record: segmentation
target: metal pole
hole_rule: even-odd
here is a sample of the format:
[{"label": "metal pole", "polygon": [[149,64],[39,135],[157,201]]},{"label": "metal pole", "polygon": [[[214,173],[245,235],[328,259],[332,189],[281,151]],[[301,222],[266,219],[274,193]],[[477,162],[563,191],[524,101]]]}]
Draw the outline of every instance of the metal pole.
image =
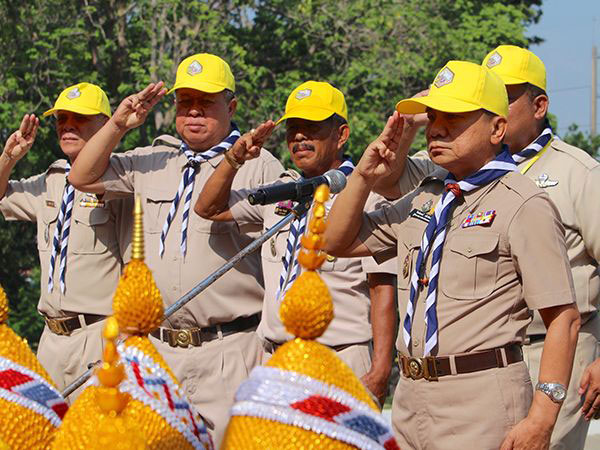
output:
[{"label": "metal pole", "polygon": [[592,50],[592,69],[591,92],[591,115],[590,134],[592,138],[596,136],[597,112],[597,57],[597,47],[593,45]]},{"label": "metal pole", "polygon": [[[310,205],[310,201],[299,202],[292,211],[257,239],[243,249],[230,259],[220,268],[215,271],[199,283],[187,293],[165,310],[163,321],[167,319],[197,296],[237,264],[242,259],[259,248],[265,242],[277,233],[281,229],[297,217],[303,215],[308,209]],[[88,365],[89,369],[63,390],[62,394],[65,398],[86,382],[92,376],[94,368],[102,361],[97,361]]]}]

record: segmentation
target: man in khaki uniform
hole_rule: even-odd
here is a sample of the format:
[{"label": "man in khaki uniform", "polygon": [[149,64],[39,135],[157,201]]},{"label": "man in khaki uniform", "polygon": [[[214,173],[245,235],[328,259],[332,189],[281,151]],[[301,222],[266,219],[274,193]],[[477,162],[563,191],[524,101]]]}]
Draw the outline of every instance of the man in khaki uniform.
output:
[{"label": "man in khaki uniform", "polygon": [[[317,340],[338,352],[338,356],[363,380],[374,394],[383,400],[391,366],[391,340],[387,349],[378,336],[393,334],[394,288],[391,274],[370,275],[372,292],[377,295],[369,301],[369,283],[360,258],[336,258],[330,257],[320,269],[321,276],[331,290],[335,308],[335,317],[325,333]],[[343,148],[349,136],[346,103],[342,92],[327,83],[308,81],[295,88],[288,98],[285,114],[278,122],[286,121],[286,137],[291,159],[307,178],[318,176],[331,169],[338,169],[348,176],[354,168],[352,161],[343,155]],[[276,205],[252,206],[246,199],[251,190],[227,189],[239,178],[238,169],[247,161],[251,161],[259,154],[262,144],[276,125],[272,121],[268,121],[240,139],[231,149],[206,184],[196,204],[195,210],[201,216],[219,223],[234,221],[239,227],[259,225],[265,230],[272,227],[286,215],[291,213],[292,202],[282,202]],[[284,296],[300,271],[296,258],[296,253],[307,218],[300,218],[285,227],[261,248],[261,256],[265,282],[265,292],[262,319],[257,332],[263,338],[268,359],[278,346],[293,338],[286,331],[279,317],[279,307]],[[374,330],[378,337],[374,359],[376,363],[371,368],[370,343],[373,336],[369,319],[370,308],[374,308],[379,314],[387,312],[384,319],[379,317],[372,323],[385,331]],[[297,171],[287,171],[280,165],[280,175],[277,183],[294,182],[302,177]]]},{"label": "man in khaki uniform", "polygon": [[[112,314],[112,297],[120,276],[125,252],[129,244],[132,207],[130,200],[108,201],[95,195],[75,190],[66,183],[66,175],[85,144],[104,124],[111,115],[109,103],[105,93],[97,86],[87,83],[80,83],[63,90],[53,107],[43,115],[55,115],[60,148],[67,159],[56,160],[44,173],[19,181],[9,181],[10,173],[18,161],[26,155],[34,141],[39,121],[34,115],[25,115],[19,130],[10,136],[0,157],[0,210],[7,220],[23,220],[37,223],[37,240],[41,269],[41,294],[38,308],[46,323],[38,348],[38,357],[61,391],[85,371],[88,363],[101,359],[103,318]],[[80,391],[77,391],[69,397],[72,402]]]},{"label": "man in khaki uniform", "polygon": [[[404,113],[428,112],[429,123],[426,133],[430,158],[442,167],[424,180],[418,188],[390,207],[363,215],[362,206],[377,178],[389,174],[401,134],[401,121],[396,112],[378,139],[368,147],[347,186],[333,205],[326,234],[328,251],[338,255],[354,256],[369,254],[382,257],[391,248],[397,248],[399,267],[399,307],[402,330],[396,343],[403,372],[394,397],[392,420],[401,448],[478,448],[483,449],[546,448],[569,380],[579,324],[571,273],[567,261],[564,233],[557,211],[546,194],[518,173],[507,147],[501,148],[507,126],[508,102],[502,80],[488,69],[468,62],[451,61],[439,72],[427,96],[398,102],[397,111]],[[548,329],[539,376],[543,383],[532,396],[532,386],[520,347],[533,310],[539,311]]]},{"label": "man in khaki uniform", "polygon": [[[593,207],[600,195],[600,164],[582,150],[569,145],[554,136],[546,120],[549,102],[546,93],[546,72],[543,62],[531,51],[511,45],[501,45],[488,54],[482,64],[500,76],[506,85],[509,103],[508,128],[504,141],[509,147],[520,172],[532,180],[547,193],[558,209],[564,227],[568,254],[582,325],[580,329],[569,389],[552,435],[552,449],[582,449],[585,444],[589,423],[581,412],[583,400],[578,391],[585,368],[599,356],[597,343],[600,336],[600,320],[597,313],[600,294],[600,277],[597,270],[600,257],[600,235],[595,231],[600,219],[600,209]],[[524,343],[524,353],[534,385],[537,381],[540,360],[546,333],[540,314],[536,314],[527,331],[527,338]],[[428,158],[408,158],[404,171],[396,171],[396,192],[384,191],[389,195],[395,196],[411,190],[423,178],[437,168]],[[597,404],[592,415],[599,409]],[[417,126],[424,123],[416,120]]]},{"label": "man in khaki uniform", "polygon": [[[164,135],[156,138],[151,146],[111,155],[113,149],[127,131],[143,123],[149,111],[165,93],[161,83],[150,85],[139,93],[124,99],[112,118],[84,148],[70,175],[70,182],[82,189],[112,197],[140,195],[144,206],[144,227],[147,261],[167,307],[173,303],[252,241],[232,224],[210,222],[190,213],[191,200],[198,195],[207,179],[223,158],[223,153],[239,136],[239,131],[231,121],[237,105],[234,79],[228,64],[219,57],[208,54],[197,54],[184,59],[178,68],[174,90],[176,95],[176,127],[179,137]],[[214,424],[213,436],[217,447],[222,439],[236,388],[252,368],[261,362],[262,348],[255,331],[260,319],[263,293],[261,267],[258,255],[250,255],[167,321],[154,335],[153,341],[177,377],[190,400],[202,415]],[[238,189],[258,187],[278,175],[280,164],[265,150],[260,157],[243,167],[233,186]]]}]

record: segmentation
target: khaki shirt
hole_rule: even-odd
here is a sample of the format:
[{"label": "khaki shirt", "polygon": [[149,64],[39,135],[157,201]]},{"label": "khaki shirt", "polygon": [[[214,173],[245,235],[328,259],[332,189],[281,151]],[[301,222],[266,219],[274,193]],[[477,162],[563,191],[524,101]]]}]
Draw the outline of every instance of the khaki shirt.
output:
[{"label": "khaki shirt", "polygon": [[[395,276],[397,272],[396,254],[395,247],[391,253],[390,251],[390,259],[379,264],[372,256],[362,258],[361,262],[363,270],[365,274],[376,273],[380,273],[391,274]],[[374,211],[385,206],[390,206],[392,202],[389,201],[382,196],[373,192],[371,192],[366,202],[364,210],[368,212]]]},{"label": "khaki shirt", "polygon": [[[181,200],[166,237],[164,255],[159,257],[159,244],[162,229],[189,159],[180,150],[181,141],[175,137],[164,135],[156,139],[151,146],[139,148],[120,154],[112,154],[110,164],[102,179],[107,196],[129,196],[133,193],[141,196],[144,212],[145,258],[163,298],[168,307],[253,241],[252,236],[240,233],[235,224],[205,220],[193,212],[194,204],[205,183],[222,159],[220,155],[202,163],[196,174],[187,232],[187,255],[182,257],[180,248],[182,219],[184,199]],[[263,280],[259,255],[250,254],[167,321],[170,326],[176,328],[202,327],[231,321],[239,317],[250,316],[261,311],[263,294]],[[233,183],[233,189],[251,189],[264,184],[269,178],[274,179],[280,172],[280,164],[268,151],[262,151],[260,157],[245,164],[239,171]]]},{"label": "khaki shirt", "polygon": [[[568,256],[573,278],[578,307],[584,323],[598,311],[600,296],[600,276],[598,272],[598,261],[600,261],[600,235],[597,231],[597,226],[600,222],[600,208],[595,206],[600,198],[600,163],[582,150],[572,146],[559,139],[555,138],[541,157],[523,174],[531,179],[547,193],[558,209],[564,227]],[[407,170],[400,181],[401,192],[408,192],[418,185],[420,180],[435,170],[437,166],[428,159],[426,152],[420,152],[407,160]],[[542,334],[547,331],[539,314],[535,314],[534,319],[528,330],[528,334]],[[528,159],[518,165],[519,170],[523,171],[532,160]]]},{"label": "khaki shirt", "polygon": [[51,318],[82,313],[104,315],[112,315],[112,299],[119,279],[130,241],[132,221],[132,200],[102,200],[95,205],[98,197],[75,190],[75,195],[67,251],[67,260],[65,278],[65,295],[60,292],[59,272],[60,260],[58,256],[55,264],[53,292],[49,293],[47,287],[53,237],[66,183],[66,160],[58,160],[51,165],[46,172],[29,178],[10,182],[5,195],[0,202],[0,210],[7,220],[23,220],[37,223],[37,240],[41,269],[41,294],[37,310]]},{"label": "khaki shirt", "polygon": [[[479,351],[523,341],[526,329],[531,321],[531,310],[574,303],[575,299],[572,277],[567,258],[564,232],[558,212],[548,196],[523,176],[517,173],[510,173],[489,185],[464,194],[464,199],[451,213],[442,255],[437,295],[438,335],[438,347],[431,352],[437,356]],[[441,169],[421,182],[421,186],[388,208],[384,208],[364,216],[359,238],[376,257],[384,254],[391,247],[396,246],[399,260],[398,289],[400,323],[403,324],[410,295],[410,279],[419,250],[421,239],[427,223],[416,216],[414,210],[423,211],[435,206],[443,193],[446,172]],[[400,332],[397,341],[397,349],[402,352],[422,356],[425,335],[424,308],[427,289],[419,289],[413,322],[411,348],[407,350]],[[495,209],[496,215],[491,225],[461,227],[468,215]],[[431,252],[425,266],[428,277],[431,264]]]},{"label": "khaki shirt", "polygon": [[[372,336],[369,318],[370,304],[368,287],[360,258],[329,258],[318,271],[321,277],[330,290],[334,304],[334,319],[318,341],[326,345],[334,346],[367,342]],[[262,319],[258,329],[259,335],[272,341],[281,343],[293,338],[285,329],[279,317],[280,300],[276,299],[290,225],[288,224],[262,246],[261,254],[265,283],[265,292]],[[261,225],[265,231],[285,217],[276,213],[276,205],[252,206],[246,201],[248,191],[232,191],[230,201],[231,211],[237,224],[243,226],[250,224]],[[291,170],[281,173],[279,180],[283,183],[290,182],[301,178],[297,172]],[[333,201],[334,195],[326,204],[328,211]]]}]

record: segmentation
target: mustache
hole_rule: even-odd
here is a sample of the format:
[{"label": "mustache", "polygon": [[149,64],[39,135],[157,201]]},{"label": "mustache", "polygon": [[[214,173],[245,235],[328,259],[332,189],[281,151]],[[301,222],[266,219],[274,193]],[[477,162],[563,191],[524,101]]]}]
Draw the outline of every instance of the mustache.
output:
[{"label": "mustache", "polygon": [[311,151],[315,151],[315,147],[311,144],[303,143],[296,143],[298,144],[294,144],[292,148],[292,152],[295,153],[298,151],[307,151],[305,150]]}]

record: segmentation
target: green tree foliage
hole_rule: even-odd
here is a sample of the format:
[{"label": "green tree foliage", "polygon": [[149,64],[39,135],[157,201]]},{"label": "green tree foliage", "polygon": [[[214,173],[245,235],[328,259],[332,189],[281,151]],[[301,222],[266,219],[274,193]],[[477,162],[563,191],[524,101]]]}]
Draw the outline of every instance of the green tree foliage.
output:
[{"label": "green tree foliage", "polygon": [[575,123],[568,127],[567,133],[563,136],[563,140],[568,143],[585,151],[592,156],[598,159],[600,156],[600,134],[592,137],[591,134],[582,132]]},{"label": "green tree foliage", "polygon": [[[0,0],[0,38],[4,45],[0,57],[0,136],[3,142],[17,126],[23,114],[29,112],[40,114],[51,106],[58,93],[68,85],[83,81],[95,82],[105,88],[113,107],[124,97],[137,91],[151,81],[164,80],[168,86],[173,84],[177,62],[194,52],[210,52],[220,55],[229,62],[236,77],[239,103],[237,121],[244,130],[269,118],[278,118],[283,112],[287,95],[300,82],[310,79],[329,81],[346,93],[352,131],[349,151],[355,158],[378,132],[397,101],[426,87],[440,67],[449,59],[465,59],[479,62],[490,49],[501,43],[527,45],[533,41],[525,36],[526,26],[538,20],[541,13],[541,0],[484,1],[394,0],[220,0],[187,1],[175,0],[32,0],[25,2]],[[30,224],[2,222],[0,230],[1,280],[11,300],[12,323],[20,333],[35,342],[43,324],[33,313],[39,292],[39,276],[34,229]],[[60,154],[53,127],[53,118],[43,119],[40,132],[32,150],[16,167],[13,179],[42,172]],[[127,135],[122,148],[148,144],[159,133],[174,132],[172,96],[167,96],[143,126]],[[280,129],[267,145],[284,160],[288,157]]]}]

